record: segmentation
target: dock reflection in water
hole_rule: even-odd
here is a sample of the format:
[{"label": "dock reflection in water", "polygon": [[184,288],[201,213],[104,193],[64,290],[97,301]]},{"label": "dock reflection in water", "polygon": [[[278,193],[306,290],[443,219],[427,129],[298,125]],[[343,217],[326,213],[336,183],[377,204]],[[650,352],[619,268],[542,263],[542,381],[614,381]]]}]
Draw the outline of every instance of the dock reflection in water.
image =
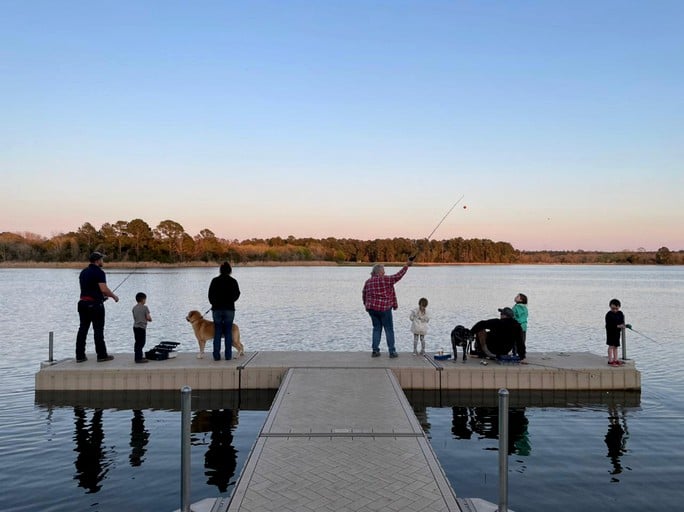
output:
[{"label": "dock reflection in water", "polygon": [[[154,415],[160,406],[168,414],[179,414],[180,393],[162,392],[148,393],[62,392],[58,393],[42,393],[36,396],[37,402],[47,408],[50,418],[55,408],[73,407],[75,467],[74,481],[89,494],[101,492],[111,470],[116,467],[119,456],[114,448],[121,444],[122,431],[114,426],[109,441],[103,427],[109,415],[120,417],[122,412],[130,410],[130,432],[125,434],[128,439],[128,466],[139,469],[149,458],[154,467],[160,463],[154,460],[160,456],[153,447],[157,425],[146,426],[146,414]],[[203,392],[194,394],[191,427],[193,447],[206,447],[203,457],[205,485],[216,488],[216,494],[228,492],[236,482],[241,462],[234,440],[234,433],[238,426],[240,410],[268,411],[276,390],[254,392]],[[594,433],[604,437],[611,477],[615,482],[624,470],[622,458],[627,452],[628,431],[627,416],[629,409],[640,405],[640,394],[622,392],[615,394],[579,392],[565,393],[540,393],[512,396],[509,412],[509,439],[508,454],[525,458],[531,456],[534,447],[529,432],[533,422],[528,416],[530,411],[550,407],[571,408],[578,405],[604,411],[608,420],[607,431]],[[435,410],[450,411],[450,437],[455,441],[492,441],[479,446],[479,450],[492,451],[498,450],[498,410],[496,393],[467,391],[442,393],[438,391],[407,391],[407,395],[417,417],[429,437],[434,426],[430,422]],[[255,439],[259,432],[256,428],[253,434]]]}]

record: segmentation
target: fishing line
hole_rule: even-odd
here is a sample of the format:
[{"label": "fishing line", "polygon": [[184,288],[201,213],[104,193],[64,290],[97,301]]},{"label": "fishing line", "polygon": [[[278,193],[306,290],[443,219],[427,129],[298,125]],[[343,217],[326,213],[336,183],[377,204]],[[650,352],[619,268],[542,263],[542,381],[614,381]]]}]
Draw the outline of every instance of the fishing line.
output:
[{"label": "fishing line", "polygon": [[[428,243],[432,236],[437,230],[457,205],[461,202],[465,195],[461,195],[458,199],[445,214],[435,227],[425,239]],[[418,249],[415,254],[409,258],[413,261],[416,257],[420,251]]]},{"label": "fishing line", "polygon": [[461,195],[459,199],[455,202],[442,218],[432,231],[426,238],[428,241],[448,216],[453,210],[461,201],[465,195]]},{"label": "fishing line", "polygon": [[626,325],[625,327],[630,330],[653,342],[656,343],[661,343],[656,340],[634,329],[633,329],[631,325]]},{"label": "fishing line", "polygon": [[112,291],[113,294],[119,287],[125,283],[127,279],[137,271],[137,269],[135,269],[127,275]]}]

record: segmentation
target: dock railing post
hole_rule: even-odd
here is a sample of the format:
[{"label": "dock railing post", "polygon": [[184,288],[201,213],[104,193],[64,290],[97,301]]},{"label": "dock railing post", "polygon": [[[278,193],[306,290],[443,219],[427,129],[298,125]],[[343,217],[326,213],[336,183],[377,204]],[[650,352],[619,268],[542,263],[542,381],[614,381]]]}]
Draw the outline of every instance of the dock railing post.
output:
[{"label": "dock railing post", "polygon": [[498,391],[499,397],[499,405],[498,407],[499,421],[499,495],[498,512],[508,512],[508,460],[509,416],[508,412],[509,406],[509,391],[503,388]]},{"label": "dock railing post", "polygon": [[621,331],[621,335],[622,355],[622,360],[625,361],[627,360],[626,336],[626,328],[622,326]]},{"label": "dock railing post", "polygon": [[185,385],[181,390],[181,485],[181,512],[191,512],[190,504],[191,470],[190,458],[191,450],[191,388]]},{"label": "dock railing post", "polygon": [[54,339],[54,335],[53,331],[49,331],[49,355],[48,359],[49,363],[54,361],[53,355]]}]

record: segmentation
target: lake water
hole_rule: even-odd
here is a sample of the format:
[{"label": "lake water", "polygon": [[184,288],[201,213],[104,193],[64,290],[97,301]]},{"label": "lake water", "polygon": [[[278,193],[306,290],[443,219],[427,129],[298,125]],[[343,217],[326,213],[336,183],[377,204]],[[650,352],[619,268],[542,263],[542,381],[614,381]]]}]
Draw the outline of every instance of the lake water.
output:
[{"label": "lake water", "polygon": [[[605,355],[603,320],[610,298],[620,298],[628,323],[652,340],[628,331],[628,353],[642,373],[642,394],[608,393],[534,397],[512,392],[509,505],[514,511],[607,511],[682,510],[684,471],[684,380],[682,376],[684,267],[522,266],[455,266],[451,267],[415,267],[396,285],[400,306],[394,317],[399,353],[413,349],[408,316],[420,297],[427,296],[432,317],[427,341],[428,349],[449,348],[449,333],[456,324],[472,325],[478,320],[497,316],[497,307],[510,306],[519,291],[529,298],[528,351],[588,351]],[[0,511],[172,511],[180,507],[180,415],[173,399],[156,406],[137,410],[114,402],[101,408],[73,403],[45,403],[35,399],[34,375],[48,355],[48,332],[54,332],[54,358],[73,358],[77,325],[78,269],[0,269],[0,362],[2,413],[0,420]],[[235,313],[247,351],[292,350],[370,351],[370,321],[361,304],[361,289],[370,267],[236,267],[233,274],[243,291]],[[422,393],[407,394],[457,495],[498,501],[498,478],[496,394],[453,393],[438,402]],[[189,309],[208,310],[207,287],[217,268],[147,270],[134,272],[106,267],[110,287],[118,287],[119,303],[108,301],[105,335],[110,353],[132,353],[132,308],[136,291],[145,291],[153,319],[148,328],[148,346],[163,340],[181,341],[180,351],[196,352],[196,342],[185,316]],[[192,501],[230,494],[267,414],[268,398],[225,409],[198,409],[193,412]],[[94,352],[91,332],[87,346],[89,356]]]}]

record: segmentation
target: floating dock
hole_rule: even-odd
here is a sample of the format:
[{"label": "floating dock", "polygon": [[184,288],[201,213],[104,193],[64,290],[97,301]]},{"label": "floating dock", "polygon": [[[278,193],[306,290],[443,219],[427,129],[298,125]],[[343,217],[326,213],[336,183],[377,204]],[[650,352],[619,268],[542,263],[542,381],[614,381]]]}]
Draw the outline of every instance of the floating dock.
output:
[{"label": "floating dock", "polygon": [[631,360],[619,367],[608,366],[606,358],[590,353],[528,353],[528,364],[504,364],[470,357],[466,362],[401,353],[399,358],[371,358],[368,352],[267,352],[250,353],[230,361],[197,358],[193,353],[179,353],[173,358],[141,365],[134,363],[132,354],[115,354],[115,360],[99,363],[93,358],[81,364],[72,359],[42,363],[36,378],[36,402],[57,403],[74,399],[113,407],[113,401],[142,403],[172,394],[176,405],[179,390],[186,385],[201,392],[199,408],[215,403],[224,408],[251,395],[261,402],[261,394],[277,389],[266,420],[230,497],[210,498],[192,505],[193,512],[237,512],[293,510],[310,511],[391,511],[495,512],[496,505],[477,498],[456,497],[404,392],[429,396],[438,401],[452,393],[496,395],[493,391],[506,387],[523,400],[550,393],[584,395],[640,391],[641,376]]},{"label": "floating dock", "polygon": [[230,497],[219,501],[213,509],[218,512],[299,510],[304,511],[338,510],[359,511],[383,510],[402,511],[461,511],[455,495],[438,462],[424,433],[392,371],[387,369],[315,369],[297,368],[287,371],[264,425],[246,463],[235,489]]},{"label": "floating dock", "polygon": [[619,367],[608,366],[606,357],[590,353],[552,352],[527,353],[528,364],[504,364],[470,357],[466,362],[449,360],[437,361],[431,355],[415,356],[409,353],[401,353],[398,358],[390,359],[386,353],[377,358],[370,358],[370,352],[302,352],[265,351],[249,353],[229,361],[215,361],[210,357],[198,360],[194,353],[180,352],[174,358],[142,365],[134,363],[133,354],[115,354],[115,360],[99,363],[92,357],[82,364],[70,359],[42,363],[35,377],[35,391],[149,391],[178,390],[187,385],[196,390],[253,390],[278,389],[290,368],[345,369],[389,369],[404,390],[495,390],[503,388],[523,391],[639,391],[641,387],[641,376],[632,360]]}]

